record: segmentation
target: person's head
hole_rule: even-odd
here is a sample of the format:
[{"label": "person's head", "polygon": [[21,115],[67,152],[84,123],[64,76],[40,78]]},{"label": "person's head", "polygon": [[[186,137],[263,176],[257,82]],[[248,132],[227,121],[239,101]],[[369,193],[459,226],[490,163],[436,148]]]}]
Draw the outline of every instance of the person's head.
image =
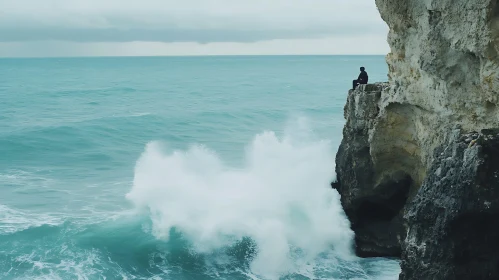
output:
[{"label": "person's head", "polygon": [[365,68],[364,67],[360,67],[360,71],[365,71]]}]

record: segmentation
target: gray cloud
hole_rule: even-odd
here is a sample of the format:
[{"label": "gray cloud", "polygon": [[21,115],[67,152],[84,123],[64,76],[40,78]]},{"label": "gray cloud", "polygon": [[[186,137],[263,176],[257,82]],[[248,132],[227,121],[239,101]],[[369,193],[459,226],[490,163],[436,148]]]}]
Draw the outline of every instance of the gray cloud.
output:
[{"label": "gray cloud", "polygon": [[183,0],[55,0],[1,0],[0,5],[0,42],[46,41],[51,40],[77,42],[127,42],[138,41],[161,42],[197,42],[201,43],[222,42],[253,42],[280,39],[310,39],[337,36],[357,36],[377,34],[384,37],[386,27],[377,13],[373,0]]}]

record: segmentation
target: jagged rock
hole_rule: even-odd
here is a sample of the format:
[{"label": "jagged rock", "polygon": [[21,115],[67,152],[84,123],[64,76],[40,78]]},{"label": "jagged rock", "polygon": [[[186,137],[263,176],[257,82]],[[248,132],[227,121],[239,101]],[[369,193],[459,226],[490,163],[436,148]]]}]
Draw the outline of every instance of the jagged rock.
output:
[{"label": "jagged rock", "polygon": [[474,134],[478,138],[476,145],[470,146],[459,139],[460,130],[456,130],[448,143],[435,150],[435,160],[422,187],[408,207],[405,216],[408,229],[407,237],[403,245],[402,273],[400,279],[499,279],[499,140],[479,137],[490,131],[482,131],[482,135]]},{"label": "jagged rock", "polygon": [[[482,130],[499,128],[499,0],[375,0],[381,15],[390,28],[388,39],[392,52],[386,56],[389,69],[389,85],[362,86],[350,92],[345,109],[346,124],[343,132],[344,138],[337,155],[336,164],[337,181],[332,185],[340,192],[342,203],[356,234],[356,249],[360,256],[402,256],[402,279],[489,279],[497,276],[498,265],[493,254],[499,255],[499,251],[492,238],[496,232],[495,212],[486,212],[477,205],[493,207],[498,195],[493,189],[497,181],[482,176],[483,170],[494,170],[496,163],[491,157],[499,134],[496,130]],[[467,189],[464,184],[469,187],[486,186],[483,193]],[[466,256],[460,255],[456,246],[463,246]],[[455,126],[460,125],[461,135],[456,136]],[[480,166],[479,171],[473,171],[470,166]],[[490,223],[490,227],[481,225],[483,221]],[[485,233],[481,235],[477,229],[484,229]]]},{"label": "jagged rock", "polygon": [[333,187],[337,189],[341,195],[342,204],[356,234],[356,251],[359,256],[367,257],[382,256],[400,256],[400,238],[403,233],[401,210],[405,203],[411,180],[405,173],[391,174],[390,179],[377,180],[376,171],[370,153],[370,145],[369,138],[379,112],[378,104],[383,90],[387,88],[387,84],[379,83],[377,84],[360,86],[354,91],[350,90],[344,113],[347,122],[343,132],[343,140],[338,152],[336,160],[337,182],[333,183]]}]

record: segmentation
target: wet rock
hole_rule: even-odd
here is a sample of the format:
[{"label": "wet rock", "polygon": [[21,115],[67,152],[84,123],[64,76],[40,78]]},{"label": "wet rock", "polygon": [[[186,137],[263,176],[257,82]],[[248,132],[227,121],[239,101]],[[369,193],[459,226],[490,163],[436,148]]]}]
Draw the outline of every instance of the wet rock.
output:
[{"label": "wet rock", "polygon": [[499,140],[478,138],[477,143],[471,147],[459,141],[451,141],[435,150],[435,159],[428,176],[412,201],[408,205],[404,218],[408,229],[406,238],[403,244],[401,279],[499,279]]}]

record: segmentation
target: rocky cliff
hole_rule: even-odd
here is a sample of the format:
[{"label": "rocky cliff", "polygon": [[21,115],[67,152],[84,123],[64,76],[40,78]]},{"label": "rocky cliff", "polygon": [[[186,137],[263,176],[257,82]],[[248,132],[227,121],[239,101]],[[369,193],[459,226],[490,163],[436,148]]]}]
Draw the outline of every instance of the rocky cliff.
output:
[{"label": "rocky cliff", "polygon": [[[344,112],[347,122],[344,130],[342,143],[337,153],[336,170],[338,181],[333,186],[340,192],[343,207],[349,218],[356,235],[357,254],[364,257],[387,256],[400,256],[400,237],[403,232],[401,210],[404,207],[412,179],[406,173],[399,170],[393,170],[393,174],[389,174],[390,178],[378,178],[381,172],[376,170],[377,166],[375,160],[372,156],[372,135],[379,122],[378,117],[380,113],[379,103],[382,94],[388,90],[388,84],[361,85],[354,91],[349,92]],[[397,158],[397,154],[391,154],[392,157]],[[391,170],[380,170],[387,173]]]},{"label": "rocky cliff", "polygon": [[402,279],[499,279],[499,237],[499,165],[497,161],[499,146],[496,130],[499,126],[498,94],[499,90],[499,4],[497,0],[375,0],[381,15],[390,28],[388,39],[392,52],[386,57],[389,68],[389,83],[363,86],[349,93],[345,111],[346,125],[344,129],[344,138],[337,155],[337,181],[333,185],[342,195],[342,203],[356,233],[356,251],[361,256],[402,256]]}]

